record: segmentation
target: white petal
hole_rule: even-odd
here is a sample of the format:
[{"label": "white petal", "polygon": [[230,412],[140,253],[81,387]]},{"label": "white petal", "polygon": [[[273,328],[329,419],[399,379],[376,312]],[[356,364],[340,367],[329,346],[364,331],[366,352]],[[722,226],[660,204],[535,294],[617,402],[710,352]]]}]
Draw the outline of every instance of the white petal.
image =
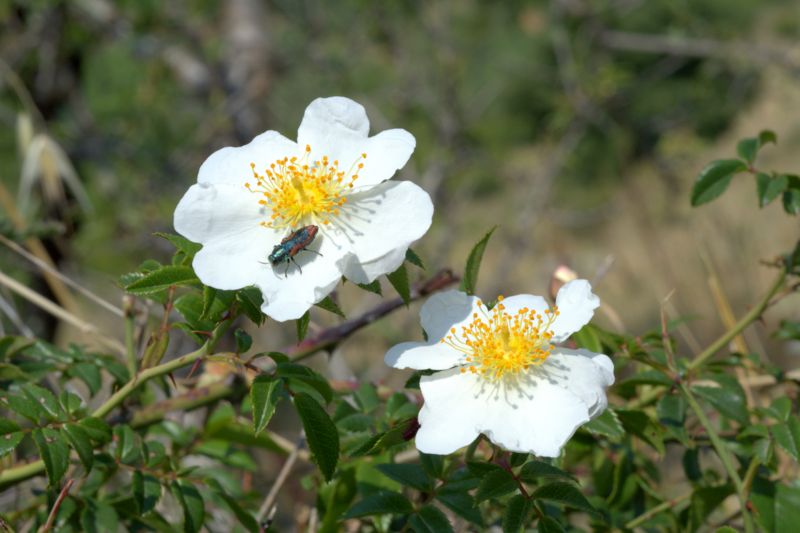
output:
[{"label": "white petal", "polygon": [[546,379],[530,378],[512,388],[484,386],[486,390],[483,395],[484,405],[477,428],[496,444],[509,451],[532,453],[538,456],[549,457],[558,457],[563,446],[574,433],[579,426],[589,420],[589,414],[586,405],[578,396]]},{"label": "white petal", "polygon": [[357,160],[364,151],[369,130],[369,122],[364,107],[352,100],[342,97],[316,98],[307,108],[298,130],[298,145],[304,149],[308,145],[312,150],[312,157],[317,160],[326,155],[332,160],[338,160],[341,169],[346,170]]},{"label": "white petal", "polygon": [[443,455],[451,453],[471,443],[479,434],[476,424],[476,416],[479,416],[483,408],[482,401],[474,395],[476,377],[468,373],[461,373],[459,369],[453,369],[421,377],[420,386],[425,402],[417,418],[421,426],[416,434],[415,445],[423,453],[439,454]]},{"label": "white petal", "polygon": [[400,369],[409,368],[419,370],[429,369],[434,370],[443,370],[452,368],[460,363],[464,359],[464,354],[441,342],[431,343],[405,342],[392,347],[385,355],[385,363],[389,366]]},{"label": "white petal", "polygon": [[213,153],[201,166],[198,173],[198,183],[220,184],[225,183],[242,186],[253,178],[251,163],[256,165],[255,169],[261,172],[272,163],[281,158],[302,155],[296,143],[288,139],[276,131],[267,131],[254,138],[249,144],[239,147],[225,147]]},{"label": "white petal", "polygon": [[557,457],[564,445],[580,425],[601,413],[606,406],[605,388],[613,383],[613,366],[606,356],[582,350],[561,350],[550,357],[545,364],[516,379],[511,378],[499,383],[492,383],[471,372],[462,373],[456,368],[424,377],[419,381],[425,404],[419,416],[421,427],[417,435],[417,446],[422,452],[442,454],[450,453],[467,444],[479,433],[484,433],[491,441],[507,450],[530,453],[546,457]]},{"label": "white petal", "polygon": [[473,312],[481,312],[477,304],[478,298],[456,290],[451,290],[434,294],[424,303],[420,311],[420,322],[430,341],[436,341],[444,337],[453,327],[460,333],[461,327],[470,324]]},{"label": "white petal", "polygon": [[242,186],[230,185],[221,185],[197,184],[190,187],[179,202],[174,214],[174,227],[178,233],[195,242],[204,243],[216,238],[237,236],[257,228],[263,229],[258,223],[267,218],[263,207],[258,204],[258,199]]},{"label": "white petal", "polygon": [[394,249],[385,255],[365,263],[361,263],[356,255],[350,253],[347,257],[343,265],[343,272],[346,278],[354,283],[365,284],[370,283],[381,275],[393,272],[398,269],[405,259],[407,247]]},{"label": "white petal", "polygon": [[401,129],[386,130],[368,139],[369,121],[362,105],[343,97],[317,98],[307,108],[298,131],[298,145],[304,150],[306,145],[312,147],[312,157],[316,159],[327,156],[332,160],[339,160],[339,168],[346,171],[361,158],[361,154],[366,153],[367,157],[357,179],[356,184],[359,188],[374,185],[392,177],[396,171],[404,166],[415,149],[416,141],[410,133]]},{"label": "white petal", "polygon": [[[313,305],[321,300],[333,290],[341,277],[340,264],[345,253],[345,249],[324,235],[317,236],[306,251],[299,252],[294,258],[298,265],[290,264],[288,268],[282,265],[266,265],[267,272],[256,283],[265,299],[261,308],[263,312],[279,322],[299,318]],[[312,252],[317,251],[321,256]]]},{"label": "white petal", "polygon": [[580,398],[586,406],[591,418],[600,414],[607,406],[607,399],[605,390],[614,383],[614,369],[612,361],[605,354],[598,354],[584,349],[572,350],[560,347],[555,347],[545,363],[533,370],[539,377],[571,392]]},{"label": "white petal", "polygon": [[588,281],[580,279],[571,281],[562,286],[557,295],[556,304],[560,313],[553,324],[551,329],[554,334],[553,342],[560,342],[567,339],[571,334],[579,330],[591,320],[595,310],[600,304],[599,298],[591,292],[591,286]]},{"label": "white petal", "polygon": [[379,258],[394,250],[402,248],[404,253],[410,244],[423,236],[431,225],[433,206],[429,195],[416,185],[410,182],[386,182],[367,191],[348,196],[346,204],[342,207],[340,215],[334,220],[334,231],[357,257],[360,263],[366,263]]},{"label": "white petal", "polygon": [[[526,294],[521,294],[505,298],[502,303],[504,304],[506,314],[513,315],[523,308],[527,308],[538,313],[543,314],[550,307],[544,297]],[[496,305],[493,310],[497,309]]]},{"label": "white petal", "polygon": [[411,156],[416,146],[416,141],[413,135],[404,129],[393,129],[384,131],[369,138],[363,146],[363,153],[367,154],[363,169],[359,172],[359,176],[355,183],[360,187],[378,184],[391,178],[397,170],[403,168]]}]

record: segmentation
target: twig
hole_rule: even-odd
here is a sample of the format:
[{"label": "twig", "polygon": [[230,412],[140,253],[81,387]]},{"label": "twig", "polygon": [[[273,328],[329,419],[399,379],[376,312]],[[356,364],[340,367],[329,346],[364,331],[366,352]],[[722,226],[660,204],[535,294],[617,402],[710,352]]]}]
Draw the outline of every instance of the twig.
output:
[{"label": "twig", "polygon": [[275,482],[268,493],[257,514],[257,521],[261,523],[273,507],[278,494],[281,488],[287,479],[298,457],[299,450],[304,446],[305,439],[301,437],[283,465],[277,477]]},{"label": "twig", "polygon": [[56,317],[76,327],[84,333],[92,336],[105,345],[121,354],[125,354],[125,348],[119,341],[106,336],[91,324],[76,316],[61,306],[37,293],[4,273],[0,271],[0,283],[37,306]]},{"label": "twig", "polygon": [[691,497],[692,492],[689,492],[672,499],[669,499],[654,507],[648,510],[639,516],[631,520],[625,525],[625,529],[633,529],[646,522],[646,521],[662,512],[672,508]]},{"label": "twig", "polygon": [[746,533],[752,533],[754,529],[752,516],[747,507],[747,496],[743,482],[738,473],[733,461],[733,457],[729,450],[719,436],[712,424],[699,404],[690,389],[685,383],[681,382],[679,386],[681,391],[686,399],[689,406],[695,414],[699,422],[703,426],[711,441],[714,448],[735,488],[744,521],[744,529]]},{"label": "twig", "polygon": [[599,42],[609,48],[634,52],[650,53],[692,57],[712,57],[724,59],[743,58],[756,62],[770,62],[786,69],[794,76],[800,75],[800,65],[782,50],[764,47],[752,43],[738,42],[725,42],[707,39],[655,35],[614,31],[604,31],[599,36]]},{"label": "twig", "polygon": [[50,531],[54,525],[60,507],[63,501],[66,497],[70,489],[74,482],[74,479],[68,479],[62,488],[52,508],[45,525],[40,529],[40,533],[46,533]]},{"label": "twig", "polygon": [[59,271],[26,250],[22,246],[0,234],[0,242],[38,267],[42,272],[47,273],[58,278],[67,285],[79,292],[87,298],[97,304],[114,314],[120,317],[124,316],[123,310],[107,301],[66,276]]},{"label": "twig", "polygon": [[698,368],[736,337],[749,325],[753,322],[759,319],[764,310],[768,307],[770,301],[783,285],[786,277],[786,272],[783,268],[770,288],[762,298],[760,302],[755,306],[746,314],[731,328],[722,335],[693,360],[689,363],[688,368],[690,370]]},{"label": "twig", "polygon": [[[325,330],[320,333],[286,349],[284,353],[291,356],[294,361],[302,360],[325,348],[331,347],[351,335],[356,331],[374,322],[398,308],[402,307],[406,303],[399,297],[380,304],[358,317],[331,328]],[[430,294],[442,290],[460,280],[450,269],[443,269],[430,278],[411,288],[410,301],[415,301]]]}]

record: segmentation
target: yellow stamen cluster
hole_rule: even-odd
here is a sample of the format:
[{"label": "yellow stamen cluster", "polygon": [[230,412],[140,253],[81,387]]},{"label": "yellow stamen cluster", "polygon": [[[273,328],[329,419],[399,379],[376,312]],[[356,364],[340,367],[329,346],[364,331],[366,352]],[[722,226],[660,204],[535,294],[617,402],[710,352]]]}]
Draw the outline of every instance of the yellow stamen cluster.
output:
[{"label": "yellow stamen cluster", "polygon": [[490,312],[482,302],[478,302],[479,312],[473,312],[471,324],[461,328],[460,334],[454,327],[442,342],[465,354],[465,364],[460,371],[476,373],[491,381],[495,382],[508,375],[516,375],[544,362],[550,354],[553,334],[550,329],[559,313],[558,308],[547,309],[543,314],[527,308],[520,309],[514,314],[507,313],[503,302],[503,297],[499,296],[497,305]]},{"label": "yellow stamen cluster", "polygon": [[248,182],[244,185],[250,192],[260,195],[259,204],[270,207],[272,212],[269,220],[260,223],[267,227],[279,229],[284,228],[296,228],[311,222],[327,225],[337,215],[347,200],[345,193],[353,187],[360,171],[364,166],[365,153],[346,171],[339,170],[339,160],[330,161],[327,155],[318,160],[311,160],[311,148],[308,144],[302,157],[286,157],[271,164],[260,174],[254,162],[250,164],[255,184]]}]

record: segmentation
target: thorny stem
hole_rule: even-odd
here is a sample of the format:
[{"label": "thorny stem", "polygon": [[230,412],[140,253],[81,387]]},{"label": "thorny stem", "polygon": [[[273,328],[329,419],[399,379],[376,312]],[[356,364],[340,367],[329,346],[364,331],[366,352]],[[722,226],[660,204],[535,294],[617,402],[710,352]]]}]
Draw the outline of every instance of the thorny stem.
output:
[{"label": "thorny stem", "polygon": [[[120,404],[141,385],[152,379],[169,373],[189,364],[211,352],[231,324],[231,319],[222,322],[216,327],[208,341],[199,349],[165,363],[146,369],[136,375],[93,412],[91,416],[99,418],[104,417]],[[0,471],[0,488],[41,474],[44,470],[44,462],[40,459],[22,466],[15,467]]]},{"label": "thorny stem", "polygon": [[53,528],[60,506],[67,495],[74,482],[74,479],[68,479],[61,490],[53,506],[45,524],[39,531],[39,533],[47,533]]},{"label": "thorny stem", "polygon": [[747,507],[747,496],[744,484],[737,471],[730,451],[726,448],[724,443],[717,433],[714,427],[697,401],[690,389],[685,383],[681,382],[679,386],[689,405],[694,412],[698,420],[705,429],[711,441],[714,448],[735,488],[740,505],[744,522],[745,533],[753,533],[754,527],[751,515]]},{"label": "thorny stem", "polygon": [[786,277],[786,271],[783,267],[778,276],[772,285],[759,302],[732,327],[721,336],[689,363],[688,369],[692,370],[701,366],[736,337],[749,325],[753,322],[759,319],[761,315],[770,304],[772,298],[782,287]]},{"label": "thorny stem", "polygon": [[651,518],[663,512],[676,506],[680,503],[690,498],[693,492],[689,492],[675,498],[669,499],[656,506],[653,507],[637,517],[631,520],[625,525],[625,529],[633,529],[644,523]]},{"label": "thorny stem", "polygon": [[[370,324],[404,305],[404,301],[399,297],[380,304],[371,310],[356,318],[345,322],[338,326],[328,329],[313,337],[309,338],[285,351],[295,362],[305,359],[321,350],[331,347],[351,335],[356,331]],[[448,269],[443,269],[428,279],[413,287],[410,293],[410,301],[415,301],[428,295],[443,289],[457,282],[459,278]]]}]

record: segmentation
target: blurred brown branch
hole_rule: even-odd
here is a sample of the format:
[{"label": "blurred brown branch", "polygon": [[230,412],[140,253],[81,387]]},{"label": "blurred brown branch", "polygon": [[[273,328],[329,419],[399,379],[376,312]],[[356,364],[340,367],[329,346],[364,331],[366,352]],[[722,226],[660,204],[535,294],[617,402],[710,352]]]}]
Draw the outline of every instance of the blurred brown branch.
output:
[{"label": "blurred brown branch", "polygon": [[742,42],[726,42],[704,38],[664,36],[606,30],[599,34],[599,42],[608,48],[625,51],[695,57],[711,57],[723,59],[743,58],[755,62],[772,63],[789,71],[793,76],[800,77],[800,59],[794,58],[789,50]]}]

